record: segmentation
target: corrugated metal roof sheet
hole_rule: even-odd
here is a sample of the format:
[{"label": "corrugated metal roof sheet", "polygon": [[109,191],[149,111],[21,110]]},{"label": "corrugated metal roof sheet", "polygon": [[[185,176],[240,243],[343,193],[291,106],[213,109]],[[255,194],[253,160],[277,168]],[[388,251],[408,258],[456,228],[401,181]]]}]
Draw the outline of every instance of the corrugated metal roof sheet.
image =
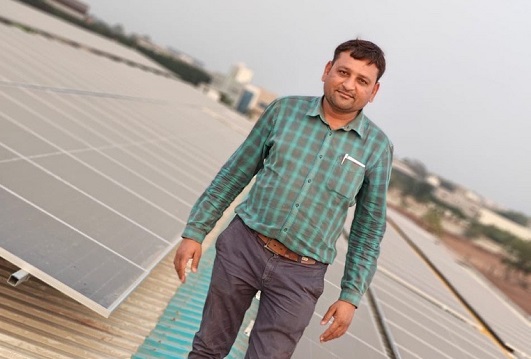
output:
[{"label": "corrugated metal roof sheet", "polygon": [[[190,350],[193,338],[200,325],[204,303],[207,294],[211,276],[211,271],[215,255],[215,250],[213,246],[203,254],[197,275],[189,276],[185,285],[181,286],[169,303],[165,311],[154,330],[150,334],[138,351],[132,358],[137,359],[162,358],[185,358]],[[258,306],[258,300],[254,299],[250,308],[247,312],[234,345],[227,358],[232,359],[243,358],[247,347],[248,334],[246,330],[255,318]]]},{"label": "corrugated metal roof sheet", "polygon": [[208,290],[211,274],[211,269],[214,258],[215,249],[209,248],[202,256],[198,273],[194,275],[190,274],[186,283],[181,287],[170,301],[156,327],[146,339],[133,358],[137,359],[158,358],[172,358],[185,357],[189,350],[192,339],[200,323],[204,301]]},{"label": "corrugated metal roof sheet", "polygon": [[173,272],[172,257],[168,256],[123,304],[107,320],[37,279],[33,278],[15,288],[7,284],[6,279],[17,268],[4,260],[0,259],[0,277],[4,279],[0,283],[0,354],[0,358],[128,358],[143,341],[155,324],[178,285],[178,281]]}]

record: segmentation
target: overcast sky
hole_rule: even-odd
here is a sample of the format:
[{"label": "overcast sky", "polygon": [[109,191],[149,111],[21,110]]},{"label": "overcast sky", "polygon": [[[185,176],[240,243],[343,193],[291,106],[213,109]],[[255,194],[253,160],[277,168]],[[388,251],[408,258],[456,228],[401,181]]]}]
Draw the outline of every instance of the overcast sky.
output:
[{"label": "overcast sky", "polygon": [[208,70],[227,73],[232,64],[243,62],[255,72],[253,83],[281,95],[322,95],[321,74],[335,47],[343,41],[358,37],[376,42],[386,53],[388,68],[381,81],[381,89],[374,102],[366,108],[366,113],[387,132],[394,143],[396,157],[417,159],[424,163],[429,171],[462,185],[506,207],[531,215],[531,89],[531,0],[451,0],[435,2],[422,0],[372,1],[272,0],[268,1],[230,0],[221,1],[141,0],[82,0],[89,5],[91,14],[111,24],[122,24],[127,33],[147,34],[158,43],[184,52],[202,61]]}]

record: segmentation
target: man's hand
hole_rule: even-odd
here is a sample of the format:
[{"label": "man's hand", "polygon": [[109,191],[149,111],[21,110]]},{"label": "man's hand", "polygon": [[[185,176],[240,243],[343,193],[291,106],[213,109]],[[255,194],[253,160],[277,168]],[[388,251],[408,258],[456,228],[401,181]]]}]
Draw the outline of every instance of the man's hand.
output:
[{"label": "man's hand", "polygon": [[192,272],[196,272],[202,253],[201,244],[189,238],[183,238],[179,246],[176,251],[174,259],[174,266],[178,276],[182,283],[185,283],[186,279],[186,273],[185,271],[187,263],[192,258],[192,263],[191,268]]},{"label": "man's hand", "polygon": [[346,301],[338,300],[330,306],[328,310],[321,321],[321,326],[329,323],[330,319],[334,318],[332,323],[323,333],[320,337],[320,342],[326,342],[330,340],[335,339],[343,335],[348,329],[354,316],[356,308],[354,305]]}]

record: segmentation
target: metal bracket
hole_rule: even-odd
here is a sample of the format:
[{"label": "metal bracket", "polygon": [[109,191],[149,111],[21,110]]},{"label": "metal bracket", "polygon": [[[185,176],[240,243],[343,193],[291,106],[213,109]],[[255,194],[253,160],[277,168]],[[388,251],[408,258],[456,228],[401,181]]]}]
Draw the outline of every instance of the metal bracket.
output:
[{"label": "metal bracket", "polygon": [[28,280],[31,276],[31,274],[21,269],[18,270],[18,271],[10,275],[7,281],[9,284],[15,287],[24,282]]}]

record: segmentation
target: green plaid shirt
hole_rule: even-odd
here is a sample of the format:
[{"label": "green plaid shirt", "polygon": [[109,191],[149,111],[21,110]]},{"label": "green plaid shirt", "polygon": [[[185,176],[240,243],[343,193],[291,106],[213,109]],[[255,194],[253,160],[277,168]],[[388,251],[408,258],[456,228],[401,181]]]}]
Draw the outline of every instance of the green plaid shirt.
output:
[{"label": "green plaid shirt", "polygon": [[331,130],[322,114],[321,97],[285,97],[275,101],[267,108],[246,139],[229,159],[193,207],[183,236],[201,242],[230,204],[256,174],[256,181],[245,200],[236,208],[236,212],[249,227],[267,236],[277,239],[293,251],[326,263],[332,263],[337,254],[335,245],[346,219],[348,208],[356,204],[355,215],[351,226],[340,299],[358,305],[374,274],[380,249],[380,242],[386,227],[386,195],[391,171],[393,147],[386,135],[361,112],[354,120],[341,129]]}]

